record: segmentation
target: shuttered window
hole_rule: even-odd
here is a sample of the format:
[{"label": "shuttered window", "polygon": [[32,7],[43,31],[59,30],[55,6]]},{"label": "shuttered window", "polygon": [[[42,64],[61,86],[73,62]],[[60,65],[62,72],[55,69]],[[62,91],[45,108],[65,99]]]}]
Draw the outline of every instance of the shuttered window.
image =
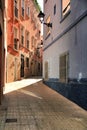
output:
[{"label": "shuttered window", "polygon": [[15,27],[14,30],[14,49],[18,50],[18,31]]},{"label": "shuttered window", "polygon": [[62,15],[63,17],[70,12],[70,0],[62,0]]},{"label": "shuttered window", "polygon": [[21,9],[22,13],[21,11],[23,17],[24,15],[24,13],[25,1],[23,0],[21,2]]},{"label": "shuttered window", "polygon": [[[50,27],[46,26],[46,31],[47,37],[50,33]],[[50,23],[50,21],[51,19],[49,15],[46,21],[46,23]]]},{"label": "shuttered window", "polygon": [[26,32],[26,48],[29,49],[29,32]]},{"label": "shuttered window", "polygon": [[18,17],[18,1],[16,0],[14,2],[14,11],[15,17],[19,18]]},{"label": "shuttered window", "polygon": [[24,27],[21,27],[21,44],[24,45]]},{"label": "shuttered window", "polygon": [[26,58],[26,67],[29,67],[29,58]]}]

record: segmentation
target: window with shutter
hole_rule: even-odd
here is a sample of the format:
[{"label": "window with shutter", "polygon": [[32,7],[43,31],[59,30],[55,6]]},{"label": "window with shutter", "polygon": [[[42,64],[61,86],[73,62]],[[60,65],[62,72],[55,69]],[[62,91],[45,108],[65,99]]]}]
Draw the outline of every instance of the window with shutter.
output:
[{"label": "window with shutter", "polygon": [[24,12],[25,4],[24,0],[22,0],[21,3],[21,9],[22,13],[21,11],[22,15],[23,16],[24,16]]},{"label": "window with shutter", "polygon": [[16,0],[14,2],[14,13],[16,18],[18,18],[18,1]]},{"label": "window with shutter", "polygon": [[14,49],[18,50],[18,32],[17,28],[14,28]]},{"label": "window with shutter", "polygon": [[[48,36],[49,35],[51,31],[50,32],[50,27],[46,26],[46,35]],[[49,15],[46,21],[46,23],[50,23],[50,17]]]},{"label": "window with shutter", "polygon": [[66,16],[70,11],[70,0],[62,0],[62,17]]}]

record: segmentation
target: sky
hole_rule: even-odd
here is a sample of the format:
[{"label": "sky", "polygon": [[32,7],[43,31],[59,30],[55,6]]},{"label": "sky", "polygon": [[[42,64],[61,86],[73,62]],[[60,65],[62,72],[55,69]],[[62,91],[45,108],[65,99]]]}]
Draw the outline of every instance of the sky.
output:
[{"label": "sky", "polygon": [[42,11],[43,11],[43,0],[37,0],[40,6]]},{"label": "sky", "polygon": [[[41,9],[43,13],[43,0],[37,0],[37,1],[41,8]],[[41,35],[43,35],[43,26],[42,24],[41,31]]]}]

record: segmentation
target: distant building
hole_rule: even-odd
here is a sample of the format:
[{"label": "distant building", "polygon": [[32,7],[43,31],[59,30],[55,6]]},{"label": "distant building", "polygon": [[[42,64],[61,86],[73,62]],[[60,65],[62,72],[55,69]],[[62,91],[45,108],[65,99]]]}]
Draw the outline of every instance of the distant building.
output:
[{"label": "distant building", "polygon": [[[87,28],[86,30],[87,24],[87,1],[85,0],[54,0],[56,1],[50,0],[44,0],[44,4],[45,22],[52,22],[52,28],[48,27],[44,25],[44,43],[43,62],[43,78],[45,82],[46,83],[54,89],[56,90],[65,96],[68,97],[72,98],[70,94],[72,94],[72,96],[76,96],[76,93],[78,98],[78,99],[81,104],[84,99],[84,104],[87,104],[86,102],[87,100],[87,89],[84,89],[86,88],[80,86],[83,83],[87,84]],[[71,84],[71,83],[78,84],[79,84],[79,88],[77,89],[73,87],[67,86]],[[82,95],[83,99],[79,99]],[[76,91],[74,92],[73,88],[76,90]],[[81,95],[79,94],[82,92],[83,92]],[[85,91],[85,92],[82,91],[86,90]],[[80,90],[78,90],[79,89],[80,87]],[[77,93],[77,92],[78,91],[78,95]]]},{"label": "distant building", "polygon": [[4,38],[4,0],[0,0],[0,105],[2,100],[3,94],[4,80],[5,66],[5,51]]},{"label": "distant building", "polygon": [[6,35],[7,48],[6,63],[6,82],[12,82],[20,79],[29,77],[33,75],[37,75],[41,74],[41,70],[42,64],[41,55],[40,57],[36,56],[38,55],[34,56],[38,47],[41,43],[41,24],[38,18],[37,17],[39,9],[39,8],[36,1],[34,0],[6,0]]}]

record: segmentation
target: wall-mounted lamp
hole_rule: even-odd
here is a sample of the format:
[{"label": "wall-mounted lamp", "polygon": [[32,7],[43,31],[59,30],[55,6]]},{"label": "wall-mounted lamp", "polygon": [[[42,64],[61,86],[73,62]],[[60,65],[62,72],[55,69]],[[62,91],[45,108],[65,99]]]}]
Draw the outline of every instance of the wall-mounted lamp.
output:
[{"label": "wall-mounted lamp", "polygon": [[41,23],[45,24],[47,26],[52,28],[52,23],[45,23],[44,20],[45,15],[41,10],[39,14],[38,15],[39,20],[40,18]]}]

